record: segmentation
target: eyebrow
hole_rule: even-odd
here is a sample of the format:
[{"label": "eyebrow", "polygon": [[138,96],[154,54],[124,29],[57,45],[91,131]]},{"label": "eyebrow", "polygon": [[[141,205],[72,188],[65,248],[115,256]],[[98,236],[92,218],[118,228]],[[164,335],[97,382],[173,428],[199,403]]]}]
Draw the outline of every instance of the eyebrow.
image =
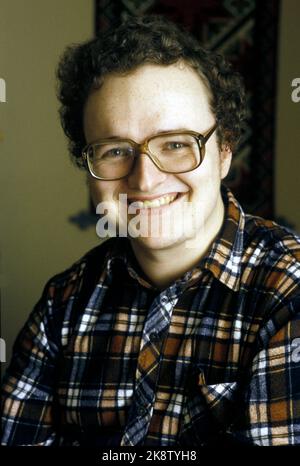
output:
[{"label": "eyebrow", "polygon": [[[190,129],[181,127],[182,128],[175,128],[165,129],[157,131],[146,138],[147,139],[148,139],[158,134],[169,132],[179,132],[190,131]],[[124,136],[115,135],[111,135],[111,136],[99,138],[100,139],[132,139],[132,138]]]}]

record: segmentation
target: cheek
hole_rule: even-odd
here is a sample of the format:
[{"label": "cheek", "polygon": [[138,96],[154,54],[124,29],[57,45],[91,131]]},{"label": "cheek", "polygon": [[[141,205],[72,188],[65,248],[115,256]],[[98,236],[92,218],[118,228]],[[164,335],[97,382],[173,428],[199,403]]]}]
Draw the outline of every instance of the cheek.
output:
[{"label": "cheek", "polygon": [[201,166],[196,169],[197,170],[180,175],[180,179],[183,184],[188,187],[189,191],[194,192],[201,190],[201,188],[204,184],[206,185],[209,180],[211,176],[211,169],[208,167]]},{"label": "cheek", "polygon": [[219,167],[217,163],[209,163],[207,160],[206,164],[204,161],[202,165],[192,172],[180,175],[180,180],[189,188],[190,194],[194,196],[201,197],[206,196],[208,191],[215,191],[219,186],[220,176],[220,172]]},{"label": "cheek", "polygon": [[103,181],[91,179],[89,182],[89,188],[90,194],[94,203],[97,204],[102,201],[109,201],[114,200],[118,201],[119,195],[122,191],[120,184],[118,182],[108,181]]}]

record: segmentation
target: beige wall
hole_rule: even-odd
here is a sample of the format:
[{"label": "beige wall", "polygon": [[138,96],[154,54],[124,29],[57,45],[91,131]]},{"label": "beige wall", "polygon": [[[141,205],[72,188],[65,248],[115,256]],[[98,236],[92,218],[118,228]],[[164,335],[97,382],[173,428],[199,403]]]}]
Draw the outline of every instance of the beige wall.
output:
[{"label": "beige wall", "polygon": [[280,25],[279,60],[278,81],[277,122],[276,156],[275,177],[275,203],[277,215],[285,217],[291,224],[295,225],[296,230],[300,235],[300,210],[299,206],[300,202],[300,102],[296,103],[292,102],[291,95],[292,90],[291,83],[294,78],[300,78],[300,51],[299,47],[300,39],[300,4],[299,0],[282,0],[282,7]]},{"label": "beige wall", "polygon": [[[68,217],[86,207],[88,200],[83,175],[70,165],[67,153],[65,139],[59,125],[54,87],[54,71],[59,55],[67,44],[89,38],[93,32],[93,0],[0,0],[0,77],[6,79],[7,91],[7,103],[0,103],[0,130],[4,135],[4,140],[0,143],[1,167],[0,176],[1,248],[0,263],[2,326],[1,336],[6,339],[9,357],[11,344],[33,305],[39,297],[45,281],[53,274],[63,270],[98,241],[93,228],[83,232],[68,222]],[[299,192],[300,105],[291,101],[291,82],[293,78],[300,77],[299,48],[300,1],[296,0],[282,0],[278,88],[276,183],[276,202],[277,214],[283,216],[300,230]]]},{"label": "beige wall", "polygon": [[0,143],[1,161],[0,184],[1,240],[1,300],[2,322],[1,337],[6,340],[9,358],[11,344],[29,312],[39,297],[45,282],[49,277],[67,267],[98,241],[94,228],[83,232],[68,221],[68,217],[87,207],[88,199],[83,174],[74,168],[69,161],[64,136],[59,124],[54,86],[54,72],[59,56],[66,45],[88,39],[93,35],[93,0],[0,0],[0,76],[6,80],[7,103],[0,103],[0,131],[4,138]]}]

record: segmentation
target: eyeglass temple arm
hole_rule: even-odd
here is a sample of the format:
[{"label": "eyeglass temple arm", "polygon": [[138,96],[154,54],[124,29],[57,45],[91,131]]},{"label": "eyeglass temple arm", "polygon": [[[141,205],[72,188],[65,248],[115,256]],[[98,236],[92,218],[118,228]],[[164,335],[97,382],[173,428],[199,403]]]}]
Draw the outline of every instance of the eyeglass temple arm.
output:
[{"label": "eyeglass temple arm", "polygon": [[217,124],[215,124],[211,129],[203,138],[204,143],[208,142],[207,141],[216,129],[217,128]]}]

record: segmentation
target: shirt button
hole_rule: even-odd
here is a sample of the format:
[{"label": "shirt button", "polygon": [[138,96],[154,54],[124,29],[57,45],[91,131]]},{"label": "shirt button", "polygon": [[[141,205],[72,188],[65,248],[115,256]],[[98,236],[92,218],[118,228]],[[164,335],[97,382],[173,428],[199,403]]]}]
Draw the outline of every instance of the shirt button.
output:
[{"label": "shirt button", "polygon": [[161,304],[164,305],[168,302],[168,298],[165,296],[164,295],[161,299]]},{"label": "shirt button", "polygon": [[139,416],[141,417],[145,415],[146,411],[145,407],[141,405],[138,405],[137,410]]}]

